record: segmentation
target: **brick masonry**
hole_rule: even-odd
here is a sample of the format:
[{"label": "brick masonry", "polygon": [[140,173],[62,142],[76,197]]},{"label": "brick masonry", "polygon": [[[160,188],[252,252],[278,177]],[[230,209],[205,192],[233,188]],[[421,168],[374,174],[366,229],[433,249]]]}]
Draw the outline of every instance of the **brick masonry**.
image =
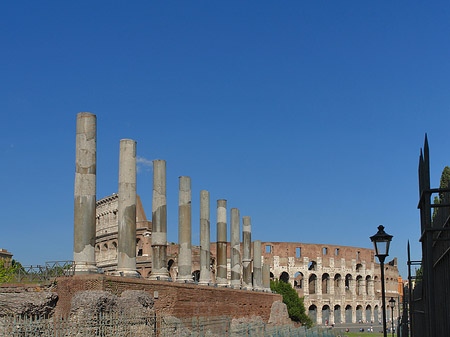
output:
[{"label": "brick masonry", "polygon": [[169,282],[155,281],[100,275],[82,275],[84,276],[58,277],[56,291],[59,297],[56,309],[56,315],[67,315],[70,311],[71,298],[77,291],[90,290],[104,290],[119,296],[126,290],[142,290],[148,292],[153,296],[156,290],[159,298],[155,300],[155,307],[156,311],[167,315],[171,315],[179,318],[197,316],[201,317],[226,315],[235,318],[259,316],[265,321],[269,319],[272,302],[282,300],[281,296],[277,294],[203,286],[192,284],[181,284]]}]

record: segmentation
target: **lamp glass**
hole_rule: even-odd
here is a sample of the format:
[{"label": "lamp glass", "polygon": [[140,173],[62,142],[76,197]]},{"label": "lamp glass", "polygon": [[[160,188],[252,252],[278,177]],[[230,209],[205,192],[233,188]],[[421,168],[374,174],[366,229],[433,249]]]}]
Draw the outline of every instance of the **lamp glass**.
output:
[{"label": "lamp glass", "polygon": [[391,299],[389,301],[389,306],[392,308],[396,307],[395,306],[395,301],[392,296]]}]

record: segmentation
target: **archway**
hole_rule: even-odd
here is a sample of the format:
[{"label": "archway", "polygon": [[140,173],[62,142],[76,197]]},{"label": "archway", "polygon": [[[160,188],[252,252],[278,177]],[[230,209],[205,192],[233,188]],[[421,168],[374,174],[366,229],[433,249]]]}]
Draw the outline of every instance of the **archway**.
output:
[{"label": "archway", "polygon": [[316,266],[318,264],[314,261],[310,261],[308,265],[308,270],[314,271],[316,270]]},{"label": "archway", "polygon": [[365,291],[366,295],[370,295],[370,290],[369,290],[371,282],[371,276],[369,275],[367,276],[366,277],[366,285],[365,289],[366,287]]},{"label": "archway", "polygon": [[196,271],[192,272],[193,281],[196,282],[198,282],[200,277],[200,270],[194,270]]},{"label": "archway", "polygon": [[351,274],[347,274],[345,277],[345,290],[351,293],[351,288],[352,278]]},{"label": "archway", "polygon": [[362,276],[360,275],[359,274],[356,278],[356,295],[360,295],[364,294],[362,292],[361,286],[362,288]]},{"label": "archway", "polygon": [[347,305],[345,309],[345,323],[352,323],[352,307],[349,305]]},{"label": "archway", "polygon": [[271,271],[270,274],[270,280],[274,280],[274,275]]},{"label": "archway", "polygon": [[380,321],[379,316],[379,309],[377,304],[374,308],[374,318],[373,316],[374,323],[376,323]]},{"label": "archway", "polygon": [[358,323],[363,322],[363,316],[362,318],[363,310],[363,309],[361,305],[358,305],[356,308],[356,320]]},{"label": "archway", "polygon": [[338,324],[342,322],[341,317],[341,309],[340,305],[335,305],[334,308],[334,323]]},{"label": "archway", "polygon": [[287,283],[288,283],[289,279],[289,274],[286,272],[282,272],[279,278],[279,280],[284,282]]},{"label": "archway", "polygon": [[308,283],[309,285],[309,294],[315,294],[316,292],[316,288],[317,278],[315,274],[311,274],[313,275],[310,275]]},{"label": "archway", "polygon": [[314,324],[317,323],[317,307],[315,305],[311,305],[308,310],[308,316],[310,317]]},{"label": "archway", "polygon": [[327,326],[330,321],[330,313],[331,311],[329,306],[328,305],[324,305],[322,308],[322,324]]},{"label": "archway", "polygon": [[341,286],[342,282],[342,278],[340,274],[336,274],[334,278],[334,291],[335,295],[340,295],[342,294],[342,290]]},{"label": "archway", "polygon": [[329,294],[330,290],[330,278],[329,274],[325,273],[322,276],[322,294]]},{"label": "archway", "polygon": [[370,322],[374,321],[372,319],[372,310],[370,305],[367,305],[366,308],[365,316],[366,320],[366,322]]},{"label": "archway", "polygon": [[299,289],[303,288],[303,274],[301,272],[297,272],[294,276],[294,288],[298,288]]}]

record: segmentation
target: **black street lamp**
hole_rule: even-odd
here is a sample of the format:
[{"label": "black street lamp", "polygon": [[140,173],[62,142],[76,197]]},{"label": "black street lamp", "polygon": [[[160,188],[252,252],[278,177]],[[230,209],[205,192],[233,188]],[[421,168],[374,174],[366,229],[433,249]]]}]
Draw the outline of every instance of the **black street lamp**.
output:
[{"label": "black street lamp", "polygon": [[383,329],[384,337],[387,337],[386,322],[386,316],[385,293],[384,267],[385,258],[388,256],[390,243],[393,237],[385,232],[384,231],[384,226],[380,225],[378,228],[378,232],[374,235],[370,237],[371,240],[374,244],[375,254],[378,259],[380,263],[381,275],[382,297],[382,302],[383,324]]},{"label": "black street lamp", "polygon": [[392,296],[391,299],[389,301],[389,305],[391,309],[391,316],[392,328],[391,332],[392,330],[392,337],[394,337],[394,326],[393,315],[395,304],[395,300]]}]

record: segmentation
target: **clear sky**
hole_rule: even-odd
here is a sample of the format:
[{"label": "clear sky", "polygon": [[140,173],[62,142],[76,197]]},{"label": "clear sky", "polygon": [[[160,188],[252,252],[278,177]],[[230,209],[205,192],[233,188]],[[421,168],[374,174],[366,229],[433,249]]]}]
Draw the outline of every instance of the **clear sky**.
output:
[{"label": "clear sky", "polygon": [[429,133],[432,185],[437,187],[442,169],[450,163],[450,1],[148,1],[3,1],[0,5],[0,34],[1,192],[0,248],[9,249],[22,264],[44,264],[46,260],[72,260],[76,113],[86,111],[97,114],[98,126],[97,199],[118,192],[119,139],[136,139],[139,158],[138,191],[150,219],[152,196],[152,168],[148,163],[155,158],[167,160],[168,242],[178,242],[178,176],[192,176],[193,243],[199,242],[199,195],[202,188],[211,192],[211,238],[216,239],[216,199],[228,199],[228,210],[239,207],[241,215],[252,216],[252,239],[332,244],[372,248],[369,238],[381,223],[394,237],[390,255],[398,257],[401,274],[406,277],[406,243],[411,240],[413,259],[420,259],[417,165],[425,132]]}]

